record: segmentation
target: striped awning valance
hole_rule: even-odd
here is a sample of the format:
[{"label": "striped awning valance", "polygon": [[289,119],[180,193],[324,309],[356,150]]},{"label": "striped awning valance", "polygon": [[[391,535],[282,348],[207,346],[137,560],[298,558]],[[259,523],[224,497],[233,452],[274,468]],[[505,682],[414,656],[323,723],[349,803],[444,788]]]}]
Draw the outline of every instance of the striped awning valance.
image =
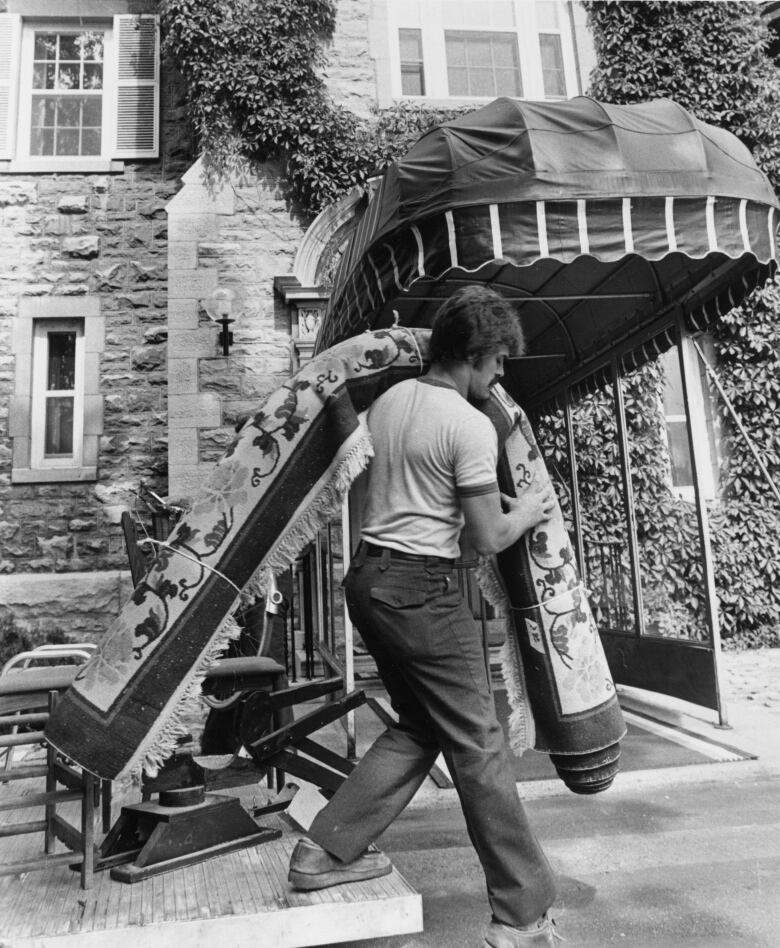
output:
[{"label": "striped awning valance", "polygon": [[496,288],[516,304],[528,342],[528,356],[510,367],[507,388],[526,408],[558,396],[564,388],[593,383],[615,359],[640,364],[671,343],[670,329],[682,319],[691,329],[704,328],[768,279],[777,269],[780,204],[749,152],[732,134],[704,124],[672,102],[664,99],[633,106],[612,106],[582,97],[563,103],[527,103],[503,99],[429,132],[381,178],[345,249],[317,344],[318,351],[354,334],[391,325],[429,326],[441,301],[464,283],[482,282]]},{"label": "striped awning valance", "polygon": [[340,285],[340,294],[331,308],[320,344],[324,348],[340,339],[372,327],[377,310],[425,276],[438,281],[451,269],[474,275],[487,265],[501,262],[527,268],[545,257],[566,264],[585,254],[602,261],[615,262],[632,253],[654,261],[676,252],[698,260],[714,253],[736,258],[748,253],[765,265],[777,256],[777,230],[780,218],[775,208],[743,199],[710,196],[690,198],[663,196],[610,199],[518,202],[455,208],[420,222],[371,246]]}]

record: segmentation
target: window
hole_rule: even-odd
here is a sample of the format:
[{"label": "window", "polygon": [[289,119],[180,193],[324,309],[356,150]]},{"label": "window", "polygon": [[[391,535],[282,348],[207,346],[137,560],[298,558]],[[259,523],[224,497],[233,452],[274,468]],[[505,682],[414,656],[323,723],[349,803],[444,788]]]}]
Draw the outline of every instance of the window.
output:
[{"label": "window", "polygon": [[0,14],[0,159],[11,159],[9,171],[109,171],[112,159],[157,157],[159,94],[157,17],[120,15],[106,20],[29,20],[15,14]]},{"label": "window", "polygon": [[29,152],[36,156],[93,156],[101,154],[104,97],[103,66],[105,35],[103,31],[90,30],[76,33],[32,31],[32,81]]},{"label": "window", "polygon": [[399,29],[399,38],[400,62],[402,91],[403,95],[416,96],[425,96],[425,84],[422,49],[422,31],[418,29]]},{"label": "window", "polygon": [[429,100],[477,100],[505,96],[533,99],[554,99],[565,98],[578,92],[577,70],[572,23],[565,3],[559,0],[458,0],[387,0],[390,45],[391,95],[396,98],[425,96]]},{"label": "window", "polygon": [[[692,501],[694,497],[694,483],[688,439],[688,432],[678,351],[675,347],[661,357],[664,373],[663,409],[671,466],[671,482],[674,490],[684,498]],[[691,424],[695,438],[702,440],[704,449],[703,453],[709,460],[702,472],[703,493],[706,499],[716,498],[719,475],[720,443],[718,420],[712,401],[705,367],[697,360],[699,372],[697,377],[698,387],[690,399]],[[714,349],[711,337],[703,336],[697,340],[710,364],[714,364]]]},{"label": "window", "polygon": [[445,41],[449,96],[503,96],[522,97],[522,91],[516,34],[506,33],[445,31]]},{"label": "window", "polygon": [[552,0],[541,0],[537,4],[537,13],[539,32],[539,44],[542,74],[542,82],[545,98],[565,98],[567,94],[562,38],[560,26],[561,12],[560,5]]},{"label": "window", "polygon": [[84,390],[84,331],[83,320],[39,320],[34,323],[32,401],[31,412],[32,422],[31,467],[81,467]]},{"label": "window", "polygon": [[99,391],[99,363],[105,329],[98,297],[21,297],[13,347],[15,367],[13,395],[10,402],[9,431],[12,441],[12,482],[17,483],[96,480],[99,439],[103,429],[103,398]]}]

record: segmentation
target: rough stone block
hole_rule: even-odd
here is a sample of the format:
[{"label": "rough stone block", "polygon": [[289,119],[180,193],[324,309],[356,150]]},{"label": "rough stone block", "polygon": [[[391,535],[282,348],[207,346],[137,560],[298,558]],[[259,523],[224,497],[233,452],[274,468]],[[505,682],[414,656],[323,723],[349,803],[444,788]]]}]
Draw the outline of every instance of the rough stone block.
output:
[{"label": "rough stone block", "polygon": [[221,423],[221,413],[219,399],[216,395],[208,393],[203,393],[195,395],[169,395],[168,402],[168,413],[171,430],[175,429],[179,425],[187,427],[218,427]]},{"label": "rough stone block", "polygon": [[196,358],[175,358],[169,355],[168,364],[168,394],[185,395],[196,394],[198,390],[198,363]]},{"label": "rough stone block", "polygon": [[183,504],[197,496],[200,492],[205,479],[212,468],[212,464],[197,464],[177,465],[169,464],[169,482],[168,487],[169,497],[176,503]]},{"label": "rough stone block", "polygon": [[169,301],[168,310],[168,322],[169,330],[192,330],[198,328],[199,318],[198,312],[199,308],[198,301],[193,299],[176,299]]},{"label": "rough stone block", "polygon": [[198,460],[198,450],[199,440],[197,428],[189,428],[185,429],[171,429],[168,438],[168,454],[169,466],[175,466],[179,467],[197,464]]},{"label": "rough stone block", "polygon": [[57,201],[57,210],[62,214],[85,214],[88,209],[87,197],[83,195],[64,195]]},{"label": "rough stone block", "polygon": [[167,227],[168,239],[170,243],[199,241],[215,239],[218,233],[217,220],[216,214],[200,212],[173,216],[169,216]]},{"label": "rough stone block", "polygon": [[190,270],[181,270],[171,269],[169,273],[168,286],[169,298],[174,299],[206,299],[216,287],[218,282],[217,273],[213,270],[208,269]]},{"label": "rough stone block", "polygon": [[187,358],[208,358],[215,354],[217,346],[217,332],[211,326],[190,330],[169,329],[168,342],[171,357],[176,359]]},{"label": "rough stone block", "polygon": [[65,255],[78,258],[90,259],[98,256],[100,251],[100,238],[96,235],[80,235],[82,236],[67,237],[62,240],[62,251]]},{"label": "rough stone block", "polygon": [[18,205],[27,204],[33,204],[37,202],[37,192],[36,185],[31,182],[5,180],[0,187],[0,206]]},{"label": "rough stone block", "polygon": [[170,243],[168,247],[168,267],[171,269],[178,269],[182,270],[189,269],[196,269],[198,264],[198,245],[193,241],[181,242]]}]

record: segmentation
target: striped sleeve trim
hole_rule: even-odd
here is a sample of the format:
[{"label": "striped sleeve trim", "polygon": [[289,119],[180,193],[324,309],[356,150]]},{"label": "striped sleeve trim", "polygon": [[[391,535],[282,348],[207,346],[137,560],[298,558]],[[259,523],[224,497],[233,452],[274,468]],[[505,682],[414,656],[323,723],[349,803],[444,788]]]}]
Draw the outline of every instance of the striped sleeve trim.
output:
[{"label": "striped sleeve trim", "polygon": [[457,493],[459,497],[473,497],[500,492],[497,481],[488,483],[457,488]]}]

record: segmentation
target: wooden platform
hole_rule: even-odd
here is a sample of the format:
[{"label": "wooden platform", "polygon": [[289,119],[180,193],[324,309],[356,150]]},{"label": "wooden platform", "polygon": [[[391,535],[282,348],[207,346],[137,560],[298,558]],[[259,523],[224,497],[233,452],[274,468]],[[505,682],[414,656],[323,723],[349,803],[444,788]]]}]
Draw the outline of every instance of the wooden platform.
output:
[{"label": "wooden platform", "polygon": [[[309,893],[293,892],[287,881],[289,855],[299,836],[284,819],[271,815],[262,819],[262,825],[279,827],[284,833],[278,840],[215,858],[131,885],[111,880],[107,873],[96,874],[92,890],[80,890],[78,874],[61,865],[19,876],[0,876],[0,944],[5,948],[166,948],[177,943],[188,948],[212,948],[216,943],[238,948],[297,948],[422,931],[422,899],[396,871],[386,877]],[[11,861],[41,850],[42,835],[0,839],[0,861]],[[263,788],[240,788],[246,805],[262,801]],[[15,811],[14,820],[32,819],[37,811]],[[0,799],[7,790],[0,783]]]}]

